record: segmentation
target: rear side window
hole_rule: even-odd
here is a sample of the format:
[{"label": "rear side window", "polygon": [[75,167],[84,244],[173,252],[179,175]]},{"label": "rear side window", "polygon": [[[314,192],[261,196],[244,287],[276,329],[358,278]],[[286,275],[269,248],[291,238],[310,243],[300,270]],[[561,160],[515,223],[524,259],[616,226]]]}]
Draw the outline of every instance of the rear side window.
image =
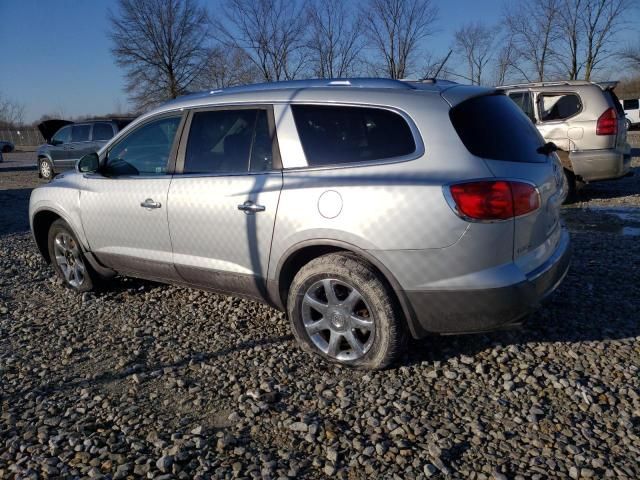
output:
[{"label": "rear side window", "polygon": [[271,140],[268,127],[266,110],[254,109],[241,109],[237,110],[220,110],[194,113],[190,129],[185,158],[183,173],[188,174],[245,173],[249,171],[264,171],[272,169],[272,155]]},{"label": "rear side window", "polygon": [[73,125],[72,128],[71,138],[71,142],[80,142],[89,141],[89,138],[91,126],[89,125]]},{"label": "rear side window", "polygon": [[113,137],[113,129],[110,123],[97,123],[93,125],[93,141],[101,141],[108,140]]},{"label": "rear side window", "polygon": [[534,113],[532,101],[530,92],[526,91],[518,92],[509,93],[509,96],[516,104],[531,120],[535,122],[535,118]]},{"label": "rear side window", "polygon": [[537,152],[538,148],[544,144],[542,138],[533,124],[506,95],[487,95],[470,99],[463,102],[451,109],[450,116],[453,125],[460,138],[471,154],[480,157],[495,160],[536,163],[546,161],[546,155]]},{"label": "rear side window", "polygon": [[387,110],[371,108],[334,106],[293,105],[292,109],[296,125],[309,166],[317,166],[372,161],[404,156],[415,152],[416,146],[411,130],[404,118],[398,114]]},{"label": "rear side window", "polygon": [[577,114],[582,110],[582,105],[580,97],[577,94],[570,93],[566,94],[540,94],[538,97],[538,103],[540,120],[544,122],[549,121],[555,121],[567,119]]},{"label": "rear side window", "polygon": [[624,111],[625,110],[636,110],[640,108],[640,101],[637,99],[631,99],[627,100],[623,100]]}]

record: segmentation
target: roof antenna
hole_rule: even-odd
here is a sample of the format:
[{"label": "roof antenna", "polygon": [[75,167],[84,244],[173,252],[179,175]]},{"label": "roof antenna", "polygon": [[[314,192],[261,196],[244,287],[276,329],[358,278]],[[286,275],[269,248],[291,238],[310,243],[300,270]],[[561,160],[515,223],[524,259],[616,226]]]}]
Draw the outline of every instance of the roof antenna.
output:
[{"label": "roof antenna", "polygon": [[[434,79],[437,79],[438,75],[441,71],[450,57],[452,53],[452,49],[450,49],[448,53],[440,65],[438,69],[434,75],[433,76]],[[426,77],[422,80],[424,80],[428,77]]]}]

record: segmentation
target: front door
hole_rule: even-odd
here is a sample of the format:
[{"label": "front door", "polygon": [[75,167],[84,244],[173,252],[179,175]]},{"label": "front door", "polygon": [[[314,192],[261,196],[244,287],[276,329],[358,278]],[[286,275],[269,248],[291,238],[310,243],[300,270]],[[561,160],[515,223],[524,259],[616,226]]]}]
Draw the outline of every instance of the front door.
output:
[{"label": "front door", "polygon": [[62,169],[66,167],[66,163],[65,162],[68,157],[68,147],[71,141],[71,126],[69,125],[58,130],[53,137],[51,141],[52,146],[47,149],[54,163],[54,168]]},{"label": "front door", "polygon": [[168,193],[175,160],[175,156],[182,117],[178,115],[170,115],[151,120],[138,127],[108,150],[103,165],[98,173],[86,175],[80,197],[80,208],[84,230],[91,250],[101,262],[119,272],[163,280],[175,280],[177,276],[172,261],[172,252],[167,221]]},{"label": "front door", "polygon": [[176,269],[182,278],[189,283],[228,292],[265,298],[265,286],[272,236],[282,181],[271,107],[227,108],[193,112],[187,122],[188,140],[182,143],[176,172],[169,191],[169,224]]}]

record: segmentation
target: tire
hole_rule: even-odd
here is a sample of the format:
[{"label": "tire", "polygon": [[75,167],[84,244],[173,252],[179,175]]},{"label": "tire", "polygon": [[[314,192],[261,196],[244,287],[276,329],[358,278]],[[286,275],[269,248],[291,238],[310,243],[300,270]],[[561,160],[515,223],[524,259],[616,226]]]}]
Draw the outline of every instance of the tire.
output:
[{"label": "tire", "polygon": [[62,279],[63,283],[66,287],[79,293],[93,290],[99,279],[98,274],[92,269],[85,256],[75,234],[64,220],[59,219],[51,224],[48,235],[48,250],[51,262],[57,275]]},{"label": "tire", "polygon": [[38,162],[38,168],[40,177],[46,180],[50,181],[55,175],[53,165],[51,161],[46,158],[41,158]]},{"label": "tire", "polygon": [[629,119],[625,119],[627,131],[630,131],[632,127],[632,124],[630,120]]},{"label": "tire", "polygon": [[293,332],[297,341],[305,351],[318,355],[330,362],[350,367],[372,370],[382,369],[393,363],[404,348],[407,336],[402,315],[391,294],[390,288],[372,266],[352,254],[332,253],[314,259],[301,268],[294,278],[289,291],[287,309]]},{"label": "tire", "polygon": [[568,193],[564,203],[566,204],[575,202],[577,200],[578,192],[578,182],[575,175],[572,171],[565,168],[564,173],[568,186]]},{"label": "tire", "polygon": [[2,153],[10,153],[12,150],[12,148],[8,145],[4,145],[2,149]]}]

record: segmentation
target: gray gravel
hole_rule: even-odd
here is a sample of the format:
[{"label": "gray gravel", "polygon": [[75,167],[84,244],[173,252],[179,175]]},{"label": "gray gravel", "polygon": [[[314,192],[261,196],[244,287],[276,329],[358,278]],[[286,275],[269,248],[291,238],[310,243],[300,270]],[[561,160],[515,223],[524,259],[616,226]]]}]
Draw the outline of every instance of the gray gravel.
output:
[{"label": "gray gravel", "polygon": [[296,348],[282,313],[249,301],[131,279],[118,279],[105,291],[77,296],[62,288],[38,255],[27,231],[26,202],[36,172],[3,172],[0,181],[0,477],[151,478],[399,478],[543,479],[550,478],[640,478],[640,250],[633,230],[640,222],[611,212],[611,206],[637,212],[640,176],[590,187],[583,201],[564,209],[575,248],[573,266],[565,282],[522,329],[485,335],[430,338],[413,343],[399,367],[367,374],[328,366]]}]

